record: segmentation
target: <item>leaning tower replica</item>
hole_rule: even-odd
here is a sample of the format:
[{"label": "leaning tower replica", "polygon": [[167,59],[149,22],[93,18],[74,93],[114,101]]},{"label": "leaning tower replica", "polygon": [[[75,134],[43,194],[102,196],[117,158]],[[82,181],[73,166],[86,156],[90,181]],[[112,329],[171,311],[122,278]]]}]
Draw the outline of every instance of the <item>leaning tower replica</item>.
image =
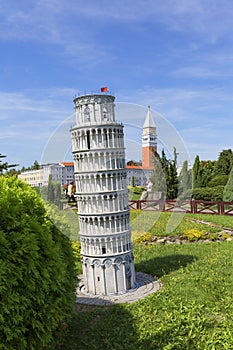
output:
[{"label": "leaning tower replica", "polygon": [[74,99],[76,118],[76,125],[71,129],[78,208],[83,273],[85,292],[91,295],[101,295],[122,294],[135,287],[136,283],[134,265],[134,260],[132,252],[131,233],[129,218],[128,193],[126,182],[125,155],[123,125],[115,121],[114,103],[115,97],[107,94],[92,94],[78,97]]}]

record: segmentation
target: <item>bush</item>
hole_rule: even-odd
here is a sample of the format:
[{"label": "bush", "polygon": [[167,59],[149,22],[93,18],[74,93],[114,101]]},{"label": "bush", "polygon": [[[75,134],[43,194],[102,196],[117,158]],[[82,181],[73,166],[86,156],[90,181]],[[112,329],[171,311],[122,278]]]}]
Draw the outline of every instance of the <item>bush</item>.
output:
[{"label": "bush", "polygon": [[134,231],[132,233],[132,239],[133,243],[140,243],[151,242],[153,237],[154,236],[150,233],[148,232],[144,232]]},{"label": "bush", "polygon": [[131,187],[133,186],[128,186],[129,195],[129,199],[132,200],[139,200],[143,191],[146,190],[143,187],[139,186]]},{"label": "bush", "polygon": [[34,190],[24,183],[13,177],[9,178],[0,175],[0,267],[0,339],[1,349],[7,350],[42,349],[47,349],[56,331],[66,323],[71,315],[74,301],[75,291],[74,259],[69,239],[59,231],[47,216],[42,200]]},{"label": "bush", "polygon": [[128,186],[128,189],[133,193],[137,194],[141,194],[144,190],[144,188],[140,186],[134,186],[136,187]]},{"label": "bush", "polygon": [[209,187],[213,187],[220,186],[220,185],[225,186],[227,184],[229,177],[229,175],[217,175],[215,176],[208,182],[207,186]]},{"label": "bush", "polygon": [[81,243],[76,241],[73,241],[72,244],[73,253],[75,257],[75,270],[77,274],[80,274],[81,272],[81,261],[82,257],[81,252]]},{"label": "bush", "polygon": [[191,242],[198,241],[200,239],[201,239],[205,237],[205,232],[201,230],[197,229],[189,229],[184,231],[184,238],[189,239],[187,240]]},{"label": "bush", "polygon": [[197,200],[212,201],[221,201],[223,200],[223,196],[224,186],[215,186],[217,187],[208,188],[210,187],[201,188],[197,188],[193,189],[193,192],[192,197]]},{"label": "bush", "polygon": [[223,201],[223,198],[224,186],[221,185],[219,186],[214,187],[210,190],[212,191],[212,195],[211,197],[213,201]]}]

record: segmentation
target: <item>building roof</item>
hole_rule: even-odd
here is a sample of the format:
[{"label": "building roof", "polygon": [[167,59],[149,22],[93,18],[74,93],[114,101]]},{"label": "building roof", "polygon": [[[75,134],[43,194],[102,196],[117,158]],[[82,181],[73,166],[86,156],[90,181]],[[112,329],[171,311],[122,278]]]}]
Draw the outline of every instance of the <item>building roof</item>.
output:
[{"label": "building roof", "polygon": [[148,106],[148,109],[145,121],[143,127],[144,128],[156,128],[155,122],[154,121],[150,110],[150,106]]},{"label": "building roof", "polygon": [[126,165],[126,169],[138,169],[142,170],[142,168],[143,170],[142,165]]},{"label": "building roof", "polygon": [[130,169],[134,170],[132,169],[137,170],[143,170],[141,171],[146,170],[154,170],[154,169],[153,165],[152,167],[144,167],[141,165],[126,165],[126,169],[127,169],[131,170]]},{"label": "building roof", "polygon": [[63,166],[74,166],[74,162],[61,162],[58,164],[61,164]]}]

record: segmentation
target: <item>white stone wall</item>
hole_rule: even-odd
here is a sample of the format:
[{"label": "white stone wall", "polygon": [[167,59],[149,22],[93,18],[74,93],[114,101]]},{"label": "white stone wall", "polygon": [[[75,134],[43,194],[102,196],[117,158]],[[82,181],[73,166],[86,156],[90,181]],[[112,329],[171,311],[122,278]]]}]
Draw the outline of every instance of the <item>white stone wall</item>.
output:
[{"label": "white stone wall", "polygon": [[134,175],[134,182],[135,186],[146,186],[146,183],[151,176],[153,172],[153,170],[146,169],[128,168],[127,171],[127,177],[126,181],[128,186],[131,186],[132,182],[132,178]]}]

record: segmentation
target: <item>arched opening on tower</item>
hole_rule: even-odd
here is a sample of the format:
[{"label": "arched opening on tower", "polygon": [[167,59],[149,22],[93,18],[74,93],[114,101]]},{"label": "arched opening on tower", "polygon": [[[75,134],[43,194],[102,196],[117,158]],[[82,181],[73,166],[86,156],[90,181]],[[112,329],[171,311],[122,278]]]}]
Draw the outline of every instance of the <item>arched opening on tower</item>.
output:
[{"label": "arched opening on tower", "polygon": [[89,151],[90,149],[90,132],[88,129],[87,134],[87,147]]}]

